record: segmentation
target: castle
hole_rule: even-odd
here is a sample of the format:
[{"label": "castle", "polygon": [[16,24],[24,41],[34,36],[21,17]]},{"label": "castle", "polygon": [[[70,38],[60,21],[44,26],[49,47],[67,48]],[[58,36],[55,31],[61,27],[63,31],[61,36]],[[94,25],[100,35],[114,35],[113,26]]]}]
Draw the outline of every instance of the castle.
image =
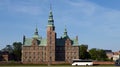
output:
[{"label": "castle", "polygon": [[24,35],[23,39],[22,54],[21,62],[25,64],[31,63],[33,64],[48,63],[62,62],[60,61],[64,62],[71,63],[72,59],[79,59],[79,46],[78,39],[77,35],[75,38],[70,38],[67,33],[67,29],[65,28],[63,35],[59,38],[56,37],[55,27],[54,25],[54,21],[53,16],[51,8],[50,11],[48,21],[47,30],[46,34],[47,32],[46,38],[41,38],[43,37],[39,36],[38,32],[38,28],[36,28],[34,33],[33,37],[29,38],[26,38]]}]

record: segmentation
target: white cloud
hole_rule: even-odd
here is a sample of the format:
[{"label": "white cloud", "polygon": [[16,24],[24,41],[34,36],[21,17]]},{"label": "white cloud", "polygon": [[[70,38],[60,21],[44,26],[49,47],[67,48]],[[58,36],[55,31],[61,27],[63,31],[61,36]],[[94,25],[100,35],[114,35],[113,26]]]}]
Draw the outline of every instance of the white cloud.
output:
[{"label": "white cloud", "polygon": [[[67,25],[68,30],[68,34],[74,36],[78,35],[81,36],[85,36],[83,41],[89,45],[89,43],[94,44],[92,41],[96,40],[96,44],[104,43],[107,44],[109,43],[105,43],[110,41],[102,42],[104,41],[99,39],[101,36],[104,39],[108,37],[110,38],[114,37],[112,38],[120,37],[120,19],[120,11],[108,8],[106,8],[97,4],[91,2],[87,0],[64,0],[56,1],[58,0],[53,0],[53,7],[55,7],[53,11],[55,22],[56,26],[55,24],[57,30],[56,30],[59,36],[60,34],[60,36],[64,33],[62,33],[64,30],[64,26]],[[19,14],[17,13],[28,14],[32,16],[34,15],[45,14],[47,15],[49,13],[46,10],[47,7],[49,10],[48,1],[49,0],[24,0],[20,1],[16,0],[18,2],[11,3],[10,0],[0,0],[0,10],[7,10],[12,13]],[[47,19],[45,20],[46,17],[48,18],[48,16],[44,16],[44,17],[42,16],[39,21],[42,22],[39,24],[43,24],[41,26],[45,25],[47,21]],[[34,21],[36,22],[36,19],[30,24],[31,23],[27,23],[30,25],[26,27],[27,26],[23,26],[26,30],[29,30],[34,27],[29,26],[31,25],[34,24]],[[112,42],[114,43],[116,41],[111,41],[112,44]],[[24,25],[24,23],[21,23],[21,26],[22,24]],[[39,18],[37,17],[39,16],[35,17],[34,18]],[[31,19],[28,20],[31,22]],[[61,34],[58,33],[59,32],[61,32]],[[82,40],[81,38],[80,36],[80,40]],[[42,30],[45,31],[45,30],[46,29]]]},{"label": "white cloud", "polygon": [[[54,20],[57,20],[58,25],[57,27],[62,24],[63,26],[63,24],[67,25],[68,30],[68,34],[71,36],[73,36],[78,35],[80,39],[79,38],[81,44],[82,43],[86,43],[90,46],[97,48],[107,48],[111,49],[116,50],[116,49],[119,45],[117,44],[120,44],[119,42],[120,38],[120,11],[118,10],[107,8],[103,6],[101,6],[97,4],[86,1],[83,1],[71,2],[71,0],[66,0],[66,5],[62,5],[68,7],[70,6],[70,8],[64,9],[59,11],[58,9],[57,13],[58,12],[57,16],[60,17]],[[109,46],[109,47],[106,45],[115,45],[113,46]],[[59,30],[61,28],[60,26]]]},{"label": "white cloud", "polygon": [[[80,27],[81,25],[81,29],[83,26],[83,28],[87,28],[87,30],[88,30],[95,33],[96,34],[101,34],[99,33],[106,35],[104,36],[115,37],[120,37],[120,26],[119,28],[120,24],[119,22],[120,22],[119,16],[120,18],[120,11],[108,8],[103,7],[98,5],[94,3],[83,0],[82,1],[72,2],[69,0],[65,3],[67,3],[72,6],[72,9],[68,11],[74,13],[72,14],[74,17],[74,19],[69,22],[74,22],[76,23],[72,23],[70,24]],[[70,17],[69,15],[65,15],[67,19],[71,19],[73,17],[69,18]],[[80,15],[82,16],[79,16]]]}]

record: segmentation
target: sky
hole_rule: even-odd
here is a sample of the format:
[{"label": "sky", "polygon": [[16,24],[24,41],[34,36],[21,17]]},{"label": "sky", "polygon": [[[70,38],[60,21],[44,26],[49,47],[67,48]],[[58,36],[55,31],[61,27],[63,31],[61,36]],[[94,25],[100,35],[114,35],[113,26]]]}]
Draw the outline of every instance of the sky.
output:
[{"label": "sky", "polygon": [[32,37],[34,33],[36,27],[38,27],[39,33],[39,35],[43,37],[44,38],[46,38],[46,30],[48,21],[48,17],[50,9],[50,2],[52,5],[52,9],[54,20],[55,28],[56,26],[55,30],[57,34],[57,38],[61,37],[63,34],[65,26],[67,29],[68,34],[70,38],[75,38],[77,35],[79,38],[79,44],[87,44],[89,48],[89,49],[94,48],[106,49],[115,51],[119,51],[120,49],[120,7],[119,9],[120,4],[120,0],[0,0],[0,49],[4,48],[7,45],[12,45],[13,42],[22,42],[23,36],[24,35],[29,38],[30,37]]}]

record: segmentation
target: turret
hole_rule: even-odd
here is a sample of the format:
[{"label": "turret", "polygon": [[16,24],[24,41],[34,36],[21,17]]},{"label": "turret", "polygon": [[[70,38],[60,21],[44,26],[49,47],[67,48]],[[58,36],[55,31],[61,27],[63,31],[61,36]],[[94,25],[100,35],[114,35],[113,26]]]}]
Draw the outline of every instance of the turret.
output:
[{"label": "turret", "polygon": [[39,37],[38,31],[37,27],[36,27],[33,37],[33,38],[38,39]]},{"label": "turret", "polygon": [[69,37],[67,33],[67,29],[65,27],[64,32],[64,33],[62,37],[63,38],[69,38]]},{"label": "turret", "polygon": [[55,29],[53,16],[51,8],[50,10],[48,20],[48,26],[47,24],[48,30],[48,31],[52,30],[53,32]]},{"label": "turret", "polygon": [[23,46],[25,43],[25,39],[26,39],[24,34],[23,39]]}]

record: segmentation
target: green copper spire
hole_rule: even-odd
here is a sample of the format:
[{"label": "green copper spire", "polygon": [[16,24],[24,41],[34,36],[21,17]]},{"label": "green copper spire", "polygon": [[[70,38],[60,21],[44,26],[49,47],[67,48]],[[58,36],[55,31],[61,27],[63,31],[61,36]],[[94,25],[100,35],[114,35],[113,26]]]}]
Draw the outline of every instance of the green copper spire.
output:
[{"label": "green copper spire", "polygon": [[48,21],[48,26],[54,26],[54,21],[52,11],[51,4],[50,6],[50,11]]},{"label": "green copper spire", "polygon": [[64,35],[67,36],[67,29],[65,27],[64,31]]},{"label": "green copper spire", "polygon": [[34,35],[38,35],[38,29],[36,27]]},{"label": "green copper spire", "polygon": [[63,38],[69,38],[69,37],[67,33],[67,29],[65,27],[64,32],[64,33],[62,37]]},{"label": "green copper spire", "polygon": [[39,38],[39,36],[37,27],[36,27],[33,37],[34,38]]}]

